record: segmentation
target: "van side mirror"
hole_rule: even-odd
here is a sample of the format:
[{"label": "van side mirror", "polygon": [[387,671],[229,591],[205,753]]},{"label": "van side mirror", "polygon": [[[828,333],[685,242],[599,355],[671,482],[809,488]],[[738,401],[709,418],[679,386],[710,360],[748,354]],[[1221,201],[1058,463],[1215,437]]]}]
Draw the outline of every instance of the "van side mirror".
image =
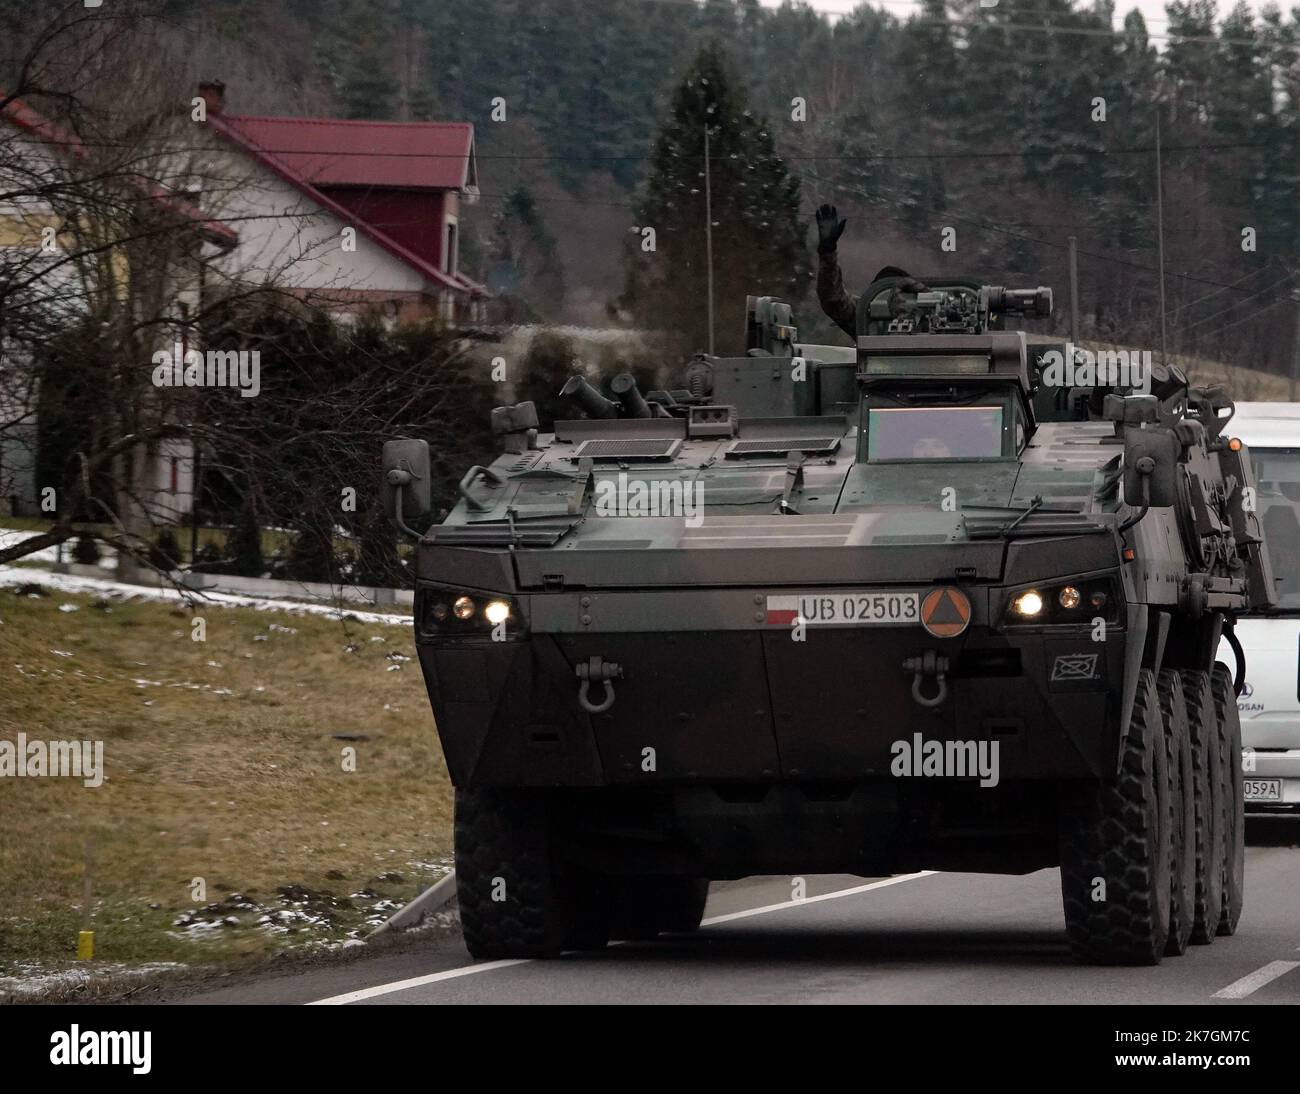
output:
[{"label": "van side mirror", "polygon": [[1180,472],[1179,460],[1183,446],[1174,432],[1163,428],[1139,428],[1131,426],[1124,430],[1124,486],[1125,500],[1132,506],[1147,504],[1151,507],[1166,508],[1178,504],[1178,476]]},{"label": "van side mirror", "polygon": [[428,515],[432,507],[431,463],[427,441],[412,439],[399,439],[386,442],[383,447],[382,459],[384,471],[384,502],[386,515],[409,534],[419,538],[419,534],[408,527],[408,521],[420,519]]}]

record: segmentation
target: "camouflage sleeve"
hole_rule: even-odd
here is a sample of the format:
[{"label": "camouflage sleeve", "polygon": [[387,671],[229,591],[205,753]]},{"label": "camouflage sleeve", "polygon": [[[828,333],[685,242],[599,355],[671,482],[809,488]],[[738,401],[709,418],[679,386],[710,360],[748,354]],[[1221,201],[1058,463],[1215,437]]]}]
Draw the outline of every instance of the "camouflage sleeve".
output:
[{"label": "camouflage sleeve", "polygon": [[841,269],[834,251],[827,253],[819,253],[817,287],[818,299],[825,314],[831,319],[851,338],[856,338],[856,315],[858,300],[856,296],[845,292]]}]

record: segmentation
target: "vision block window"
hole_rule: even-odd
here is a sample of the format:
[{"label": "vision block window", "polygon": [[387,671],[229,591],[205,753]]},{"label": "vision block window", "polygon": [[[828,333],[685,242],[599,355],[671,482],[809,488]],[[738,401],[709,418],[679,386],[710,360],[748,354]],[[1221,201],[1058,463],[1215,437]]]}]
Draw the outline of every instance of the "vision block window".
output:
[{"label": "vision block window", "polygon": [[968,407],[920,407],[874,408],[868,410],[868,459],[873,461],[898,460],[999,458],[1002,454],[1003,406],[972,406]]}]

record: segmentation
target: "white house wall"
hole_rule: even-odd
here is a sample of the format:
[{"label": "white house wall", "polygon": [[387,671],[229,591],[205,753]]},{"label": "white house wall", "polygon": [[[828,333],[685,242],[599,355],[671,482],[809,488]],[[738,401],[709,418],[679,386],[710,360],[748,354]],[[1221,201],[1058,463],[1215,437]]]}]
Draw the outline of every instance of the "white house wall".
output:
[{"label": "white house wall", "polygon": [[427,280],[357,230],[354,251],[344,251],[343,230],[353,224],[316,203],[272,171],[250,157],[232,151],[205,166],[206,185],[224,190],[203,195],[204,212],[225,223],[239,234],[239,245],[216,263],[224,274],[244,281],[279,284],[284,287],[309,290],[404,294],[426,291]]}]

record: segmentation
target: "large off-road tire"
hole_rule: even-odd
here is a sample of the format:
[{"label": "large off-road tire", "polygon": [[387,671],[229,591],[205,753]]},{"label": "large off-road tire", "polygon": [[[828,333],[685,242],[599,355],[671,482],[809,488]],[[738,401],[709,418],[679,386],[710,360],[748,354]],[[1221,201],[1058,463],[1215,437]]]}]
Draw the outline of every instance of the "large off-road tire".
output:
[{"label": "large off-road tire", "polygon": [[624,939],[650,939],[662,932],[690,932],[699,929],[708,893],[708,880],[694,877],[646,875],[614,879],[611,904],[610,937]]},{"label": "large off-road tire", "polygon": [[1060,848],[1063,903],[1070,947],[1077,960],[1097,964],[1156,964],[1162,959],[1169,936],[1172,846],[1164,729],[1154,673],[1141,670],[1132,715],[1124,735],[1119,773],[1073,795],[1062,804],[1060,819]]},{"label": "large off-road tire", "polygon": [[1224,663],[1215,663],[1211,676],[1211,684],[1219,726],[1219,740],[1224,780],[1221,817],[1225,827],[1225,856],[1221,914],[1217,929],[1219,935],[1232,935],[1236,931],[1244,903],[1245,832],[1242,742],[1240,719],[1231,672]]},{"label": "large off-road tire", "polygon": [[1194,925],[1191,940],[1193,944],[1204,945],[1212,943],[1217,932],[1222,906],[1224,855],[1224,827],[1220,820],[1219,804],[1222,793],[1222,766],[1218,735],[1218,718],[1213,698],[1209,674],[1203,671],[1183,671],[1182,676],[1193,755],[1193,793],[1195,805],[1196,889],[1194,904]]},{"label": "large off-road tire", "polygon": [[1186,952],[1194,924],[1195,876],[1195,806],[1193,794],[1193,760],[1181,674],[1166,668],[1157,675],[1157,687],[1165,732],[1172,844],[1170,926],[1165,952],[1167,956],[1179,956]]},{"label": "large off-road tire", "polygon": [[552,816],[541,793],[520,790],[456,790],[454,835],[458,899],[465,943],[472,957],[484,959],[553,957],[566,948],[603,946],[607,938],[607,906],[599,880],[566,867],[555,854]]}]

